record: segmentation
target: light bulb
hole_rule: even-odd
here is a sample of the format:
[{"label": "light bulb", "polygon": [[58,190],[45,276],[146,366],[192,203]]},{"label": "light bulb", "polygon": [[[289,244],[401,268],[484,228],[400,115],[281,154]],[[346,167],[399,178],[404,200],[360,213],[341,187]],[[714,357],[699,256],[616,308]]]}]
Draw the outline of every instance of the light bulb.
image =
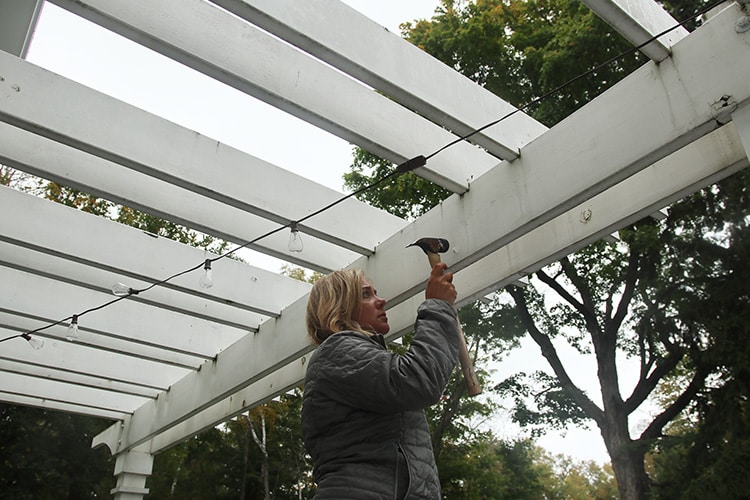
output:
[{"label": "light bulb", "polygon": [[43,339],[36,337],[31,336],[30,334],[25,333],[21,335],[24,339],[28,341],[29,345],[36,350],[39,350],[43,348],[44,344],[44,343]]},{"label": "light bulb", "polygon": [[122,297],[130,295],[135,291],[123,283],[118,282],[113,285],[111,289],[112,293],[116,296]]},{"label": "light bulb", "polygon": [[302,252],[303,248],[303,242],[296,222],[292,222],[290,226],[291,231],[290,234],[288,246],[288,250],[295,253]]},{"label": "light bulb", "polygon": [[66,338],[68,341],[75,342],[78,338],[78,330],[79,332],[78,323],[78,315],[73,314],[70,324],[67,331]]},{"label": "light bulb", "polygon": [[207,289],[212,287],[214,283],[213,282],[213,274],[211,266],[211,260],[206,258],[204,266],[204,272],[199,281],[199,285],[203,288]]}]

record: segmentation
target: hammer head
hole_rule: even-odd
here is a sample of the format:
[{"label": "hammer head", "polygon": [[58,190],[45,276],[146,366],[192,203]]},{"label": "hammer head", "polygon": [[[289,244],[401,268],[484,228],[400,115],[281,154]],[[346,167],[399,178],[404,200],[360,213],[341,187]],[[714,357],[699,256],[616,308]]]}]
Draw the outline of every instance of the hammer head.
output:
[{"label": "hammer head", "polygon": [[421,238],[406,247],[416,246],[420,247],[426,254],[433,253],[433,254],[444,253],[449,250],[449,244],[448,240],[442,238],[427,237]]}]

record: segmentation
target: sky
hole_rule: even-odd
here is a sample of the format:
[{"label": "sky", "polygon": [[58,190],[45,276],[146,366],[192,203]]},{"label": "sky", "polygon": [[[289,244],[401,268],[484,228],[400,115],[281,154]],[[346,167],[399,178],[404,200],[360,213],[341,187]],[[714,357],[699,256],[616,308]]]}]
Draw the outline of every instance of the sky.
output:
[{"label": "sky", "polygon": [[[352,156],[352,145],[330,134],[147,50],[80,19],[53,5],[46,4],[38,24],[27,58],[31,62],[141,108],[336,190],[342,191],[342,174],[348,171]],[[393,32],[399,34],[399,23],[432,17],[439,0],[346,0],[345,2]],[[579,460],[609,461],[602,441],[596,430],[571,429],[566,434],[552,433],[536,441],[554,455],[562,453]],[[541,360],[539,349],[529,341],[497,367],[496,381],[524,369],[529,370],[529,360]],[[559,345],[569,359],[575,359],[572,378],[583,386],[595,389],[595,366],[590,358],[579,356],[569,346]],[[513,439],[521,436],[519,429],[511,423],[507,412],[502,412],[487,424],[502,438]]]},{"label": "sky", "polygon": [[[32,62],[100,91],[158,115],[281,167],[309,178],[332,189],[342,191],[342,174],[350,169],[353,147],[347,142],[231,88],[139,46],[90,23],[83,21],[52,4],[45,4],[27,58]],[[430,18],[438,4],[437,0],[349,0],[345,2],[396,34],[399,23],[421,18]],[[90,39],[96,39],[98,43],[90,44]]]}]

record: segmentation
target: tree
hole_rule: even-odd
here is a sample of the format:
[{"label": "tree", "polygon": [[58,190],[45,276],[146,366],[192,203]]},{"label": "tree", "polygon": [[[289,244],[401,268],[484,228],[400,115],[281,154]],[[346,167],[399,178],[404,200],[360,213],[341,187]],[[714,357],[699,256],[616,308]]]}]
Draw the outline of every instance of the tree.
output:
[{"label": "tree", "polygon": [[111,422],[90,417],[6,404],[0,404],[0,455],[2,462],[0,469],[0,499],[6,500],[87,499],[108,497],[111,487],[113,461],[105,449],[91,450],[91,439],[109,426]]},{"label": "tree", "polygon": [[[680,313],[702,347],[689,365],[683,366],[660,392],[669,402],[680,395],[674,387],[697,370],[712,371],[712,376],[680,420],[669,428],[669,436],[659,443],[652,458],[654,467],[655,491],[659,498],[742,497],[750,488],[750,482],[741,467],[747,462],[750,445],[750,416],[747,399],[750,383],[750,278],[747,266],[750,250],[747,209],[750,196],[750,172],[744,170],[682,203],[674,209],[692,216],[690,225],[681,228],[674,241],[675,260],[686,262],[695,278],[680,304]],[[696,258],[696,254],[709,256],[703,259]]]},{"label": "tree", "polygon": [[[531,1],[507,0],[443,0],[432,20],[402,24],[403,35],[406,39],[517,107],[526,105],[614,56],[629,50],[633,46],[617,34],[582,2],[571,0],[543,0]],[[525,110],[544,124],[551,126],[594,98],[644,62],[640,53],[633,53],[613,64],[599,69],[594,73],[569,85],[564,89]]]},{"label": "tree", "polygon": [[[703,230],[690,231],[692,246],[682,239],[690,227],[705,228],[696,212],[682,213],[677,203],[664,223],[646,219],[621,231],[621,243],[597,243],[538,272],[532,287],[506,289],[515,307],[500,307],[493,315],[509,327],[526,331],[540,347],[551,371],[515,375],[497,388],[516,399],[515,419],[541,432],[548,427],[595,422],[610,454],[621,498],[644,498],[649,494],[649,479],[644,468],[644,455],[662,436],[668,424],[700,396],[707,382],[722,372],[717,350],[709,347],[723,332],[718,324],[747,320],[726,305],[727,295],[715,295],[723,309],[714,324],[693,318],[697,309],[694,297],[706,297],[714,277],[730,271],[713,265],[718,254],[727,258],[740,248],[726,238],[724,248]],[[535,103],[525,109],[545,124],[552,125],[630,73],[643,59],[634,52],[601,69],[597,65],[632,47],[579,2],[569,0],[464,2],[444,0],[432,20],[402,25],[407,39],[516,105]],[[682,364],[690,368],[687,382],[638,437],[632,438],[628,424],[634,411],[646,402],[660,382]],[[599,397],[594,399],[572,381],[554,341],[562,340],[596,360]],[[640,360],[640,375],[629,397],[620,394],[617,356]],[[729,210],[747,217],[746,195],[723,198]],[[697,197],[713,204],[720,200],[710,188]],[[682,12],[696,12],[699,2],[679,2]],[[572,82],[558,92],[546,95],[566,82]],[[736,217],[731,227],[744,231]],[[597,67],[583,79],[573,78]],[[400,199],[389,192],[386,199]]]},{"label": "tree", "polygon": [[310,459],[304,451],[301,434],[301,391],[295,390],[278,399],[254,408],[247,414],[241,415],[220,426],[208,430],[156,456],[149,485],[153,498],[190,498],[195,500],[224,498],[254,500],[272,498],[293,500],[310,497],[313,490]]}]

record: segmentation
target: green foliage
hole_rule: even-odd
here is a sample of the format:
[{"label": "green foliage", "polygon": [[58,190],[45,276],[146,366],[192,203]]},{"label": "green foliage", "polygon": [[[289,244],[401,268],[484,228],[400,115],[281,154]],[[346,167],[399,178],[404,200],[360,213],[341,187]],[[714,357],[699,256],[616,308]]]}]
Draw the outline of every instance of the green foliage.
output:
[{"label": "green foliage", "polygon": [[44,187],[44,197],[48,199],[80,210],[95,215],[107,217],[114,206],[114,204],[105,200],[96,197],[75,189],[65,187],[53,182],[49,182]]},{"label": "green foliage", "polygon": [[[236,472],[238,455],[229,435],[219,428],[212,428],[167,451],[155,456],[153,471],[147,483],[152,498],[177,499],[182,498],[205,499],[236,499],[240,477]],[[230,472],[234,468],[234,473]]]},{"label": "green foliage", "polygon": [[[406,39],[509,102],[517,106],[524,106],[555,89],[564,83],[633,47],[579,0],[480,0],[475,2],[444,0],[433,19],[403,26]],[[548,126],[555,124],[614,84],[644,61],[640,54],[634,53],[568,86],[560,92],[529,108],[527,112]]]},{"label": "green foliage", "polygon": [[297,390],[251,410],[247,418],[240,416],[219,427],[210,429],[155,456],[153,472],[148,485],[151,490],[149,497],[163,499],[176,499],[189,498],[193,500],[237,499],[244,487],[244,499],[249,500],[262,500],[264,491],[262,473],[263,453],[255,443],[251,434],[250,426],[254,426],[257,436],[261,436],[260,416],[263,415],[267,441],[269,486],[272,498],[291,500],[310,497],[313,489],[310,460],[303,448],[301,434],[301,390]]},{"label": "green foliage", "polygon": [[322,273],[315,271],[310,272],[310,274],[303,268],[297,266],[293,266],[288,264],[283,264],[281,267],[280,274],[284,275],[291,278],[301,281],[313,284],[322,276]]},{"label": "green foliage", "polygon": [[111,422],[95,418],[0,403],[0,455],[2,462],[0,469],[0,500],[53,500],[63,499],[78,500],[108,497],[113,484],[113,461],[105,448],[91,450],[91,439],[111,424]]},{"label": "green foliage", "polygon": [[468,444],[452,444],[441,457],[437,464],[440,470],[444,498],[479,499],[511,499],[515,500],[545,498],[545,484],[549,482],[553,472],[542,460],[542,453],[528,441],[503,442],[486,435]]},{"label": "green foliage", "polygon": [[548,486],[549,493],[544,497],[551,500],[618,500],[620,497],[612,468],[609,464],[601,466],[592,461],[586,461],[576,462],[564,456],[560,455],[550,460],[550,466],[556,471],[552,481]]},{"label": "green foliage", "polygon": [[33,191],[36,187],[36,181],[34,177],[19,170],[0,164],[0,185],[11,187],[25,192]]},{"label": "green foliage", "polygon": [[[653,459],[656,494],[660,498],[739,498],[746,494],[750,486],[743,468],[749,457],[750,443],[750,415],[747,398],[750,391],[750,274],[747,264],[750,260],[749,204],[750,198],[750,172],[745,170],[675,205],[670,214],[674,228],[670,243],[670,267],[668,271],[681,284],[675,309],[681,320],[681,326],[692,341],[691,364],[683,369],[689,373],[699,370],[712,370],[714,374],[689,408],[679,426],[670,427],[669,437],[657,445]],[[664,391],[667,397],[675,398],[674,390],[669,385]],[[678,226],[675,222],[678,218],[687,222]]]},{"label": "green foliage", "polygon": [[[412,173],[406,173],[391,177],[375,188],[365,191],[358,195],[359,199],[404,219],[412,219],[426,212],[444,200],[450,193],[446,190]],[[344,174],[344,186],[352,191],[356,191],[370,185],[389,174],[393,169],[392,164],[360,148],[355,148],[351,171]]]}]

